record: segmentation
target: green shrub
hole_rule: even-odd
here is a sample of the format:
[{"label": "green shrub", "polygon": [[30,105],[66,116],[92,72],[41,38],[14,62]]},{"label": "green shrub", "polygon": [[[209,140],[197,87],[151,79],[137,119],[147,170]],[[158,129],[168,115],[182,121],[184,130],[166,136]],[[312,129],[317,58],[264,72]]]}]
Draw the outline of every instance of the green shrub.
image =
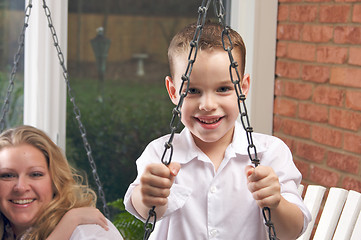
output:
[{"label": "green shrub", "polygon": [[[137,173],[135,161],[140,155],[148,143],[159,136],[169,133],[169,124],[171,117],[172,104],[169,99],[163,84],[145,84],[137,83],[127,84],[115,82],[105,82],[104,91],[103,102],[98,101],[97,81],[80,79],[74,81],[72,84],[76,101],[81,112],[81,118],[87,131],[88,140],[92,148],[93,157],[96,163],[98,173],[102,182],[107,201],[113,201],[123,197],[128,186],[135,178]],[[66,150],[69,161],[72,161],[76,168],[84,170],[93,189],[97,189],[94,183],[91,169],[89,165],[77,124],[72,109],[72,105],[69,101],[67,107],[67,143]]]},{"label": "green shrub", "polygon": [[[4,129],[5,129],[19,125],[23,123],[24,96],[24,84],[22,79],[14,79],[14,86],[10,96],[9,103],[9,107],[4,119],[5,123]],[[1,107],[1,111],[2,111],[9,86],[9,78],[2,72],[0,72],[0,91]]]},{"label": "green shrub", "polygon": [[119,213],[113,217],[113,223],[117,228],[125,239],[128,240],[138,240],[143,238],[144,232],[144,223],[137,219],[132,215],[126,211],[124,207],[123,200],[119,199],[115,201],[108,204],[119,211]]}]

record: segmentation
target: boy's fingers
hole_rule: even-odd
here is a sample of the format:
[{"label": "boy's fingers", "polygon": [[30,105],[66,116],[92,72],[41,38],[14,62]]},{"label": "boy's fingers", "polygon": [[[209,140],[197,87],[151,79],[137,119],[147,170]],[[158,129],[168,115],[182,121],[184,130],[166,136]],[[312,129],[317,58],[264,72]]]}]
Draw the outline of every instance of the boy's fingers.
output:
[{"label": "boy's fingers", "polygon": [[171,162],[168,166],[169,169],[172,175],[175,176],[177,175],[181,167],[180,163],[176,162]]},{"label": "boy's fingers", "polygon": [[254,173],[255,169],[253,166],[249,165],[245,167],[245,171],[247,178],[250,178],[253,173]]}]

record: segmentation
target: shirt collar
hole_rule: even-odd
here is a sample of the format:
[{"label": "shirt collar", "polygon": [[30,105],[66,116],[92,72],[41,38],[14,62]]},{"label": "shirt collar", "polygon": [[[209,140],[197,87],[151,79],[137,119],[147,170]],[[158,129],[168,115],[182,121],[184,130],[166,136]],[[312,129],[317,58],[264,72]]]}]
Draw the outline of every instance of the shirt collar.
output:
[{"label": "shirt collar", "polygon": [[[184,164],[196,158],[201,159],[205,159],[205,154],[197,147],[195,143],[192,135],[188,128],[184,128],[181,132],[178,139],[181,143],[174,147],[174,151],[179,153],[182,158],[176,160],[179,162]],[[248,146],[247,135],[241,123],[237,120],[235,124],[235,128],[232,142],[226,151],[225,158],[235,156],[236,154],[243,155],[249,155],[247,150]],[[257,137],[258,133],[252,133],[252,138],[253,142],[256,147],[257,153],[261,153],[266,150],[265,146],[259,141]],[[178,148],[178,146],[183,146],[182,148]],[[253,156],[253,149],[251,153]]]}]

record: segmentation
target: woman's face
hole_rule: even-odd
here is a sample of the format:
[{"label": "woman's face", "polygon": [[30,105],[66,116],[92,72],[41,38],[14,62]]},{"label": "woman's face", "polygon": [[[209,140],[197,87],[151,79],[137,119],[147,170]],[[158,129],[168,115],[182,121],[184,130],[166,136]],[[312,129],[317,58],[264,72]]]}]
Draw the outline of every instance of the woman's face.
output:
[{"label": "woman's face", "polygon": [[45,157],[41,151],[33,146],[28,144],[22,144],[22,145],[6,147],[0,150],[0,210],[10,222],[16,235],[21,233],[34,224],[36,214],[53,199],[53,193],[52,182],[47,163]]}]

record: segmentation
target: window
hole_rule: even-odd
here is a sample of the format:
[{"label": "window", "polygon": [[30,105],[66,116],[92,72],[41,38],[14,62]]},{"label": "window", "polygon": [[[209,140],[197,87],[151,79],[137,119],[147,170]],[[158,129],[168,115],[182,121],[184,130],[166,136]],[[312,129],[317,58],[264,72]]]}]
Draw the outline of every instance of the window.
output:
[{"label": "window", "polygon": [[[9,101],[8,110],[5,116],[4,128],[7,128],[21,124],[23,120],[23,93],[24,83],[23,79],[24,73],[24,64],[23,51],[21,51],[19,56],[15,57],[18,51],[19,47],[18,41],[24,24],[24,0],[0,0],[0,96],[2,101],[1,107],[2,107],[8,94],[8,90],[12,89]],[[9,83],[10,79],[14,79],[14,87],[12,88]],[[18,59],[18,63],[17,67],[14,67],[14,59]],[[14,74],[16,69],[18,71]]]},{"label": "window", "polygon": [[[135,178],[137,172],[135,162],[150,141],[170,132],[169,125],[172,115],[173,106],[165,89],[164,78],[168,75],[167,50],[169,42],[175,33],[189,23],[197,21],[198,11],[201,1],[165,0],[150,1],[146,0],[127,0],[85,1],[69,1],[68,26],[68,69],[72,77],[71,82],[82,116],[98,171],[108,202],[123,197],[128,186]],[[90,167],[83,146],[76,121],[73,115],[72,106],[68,101],[67,108],[67,156],[75,165],[78,169],[82,169],[87,173],[90,183],[94,184],[92,179]],[[214,16],[212,5],[208,13]]]}]

